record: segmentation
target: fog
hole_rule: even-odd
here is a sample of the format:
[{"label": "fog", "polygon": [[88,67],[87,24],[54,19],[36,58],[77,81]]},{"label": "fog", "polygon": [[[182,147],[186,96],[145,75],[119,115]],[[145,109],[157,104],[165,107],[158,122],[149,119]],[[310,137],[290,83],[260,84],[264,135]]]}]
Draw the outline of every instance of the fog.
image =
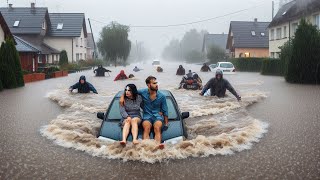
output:
[{"label": "fog", "polygon": [[[116,21],[122,24],[131,26],[129,37],[132,43],[138,42],[142,42],[144,46],[150,53],[152,58],[159,58],[164,47],[173,39],[181,39],[185,33],[191,29],[205,30],[211,33],[227,33],[229,28],[230,21],[251,21],[255,18],[258,18],[258,21],[271,21],[272,11],[272,0],[243,0],[239,1],[233,0],[173,0],[163,0],[159,1],[145,0],[92,0],[88,1],[82,0],[70,0],[66,1],[60,0],[9,0],[8,2],[13,4],[13,7],[21,7],[25,6],[29,7],[31,2],[35,2],[37,7],[48,7],[50,13],[58,12],[62,13],[75,12],[85,13],[86,18],[90,18],[94,35],[97,42],[102,27],[108,24],[112,21]],[[204,20],[214,18],[216,19],[208,20],[203,22],[186,25],[167,27],[133,27],[136,26],[161,26],[181,24]],[[248,10],[222,17],[221,16],[242,10],[246,9]],[[0,6],[6,6],[7,1],[1,1]],[[275,3],[277,8],[280,1],[276,0]],[[87,26],[89,32],[89,26]]]}]

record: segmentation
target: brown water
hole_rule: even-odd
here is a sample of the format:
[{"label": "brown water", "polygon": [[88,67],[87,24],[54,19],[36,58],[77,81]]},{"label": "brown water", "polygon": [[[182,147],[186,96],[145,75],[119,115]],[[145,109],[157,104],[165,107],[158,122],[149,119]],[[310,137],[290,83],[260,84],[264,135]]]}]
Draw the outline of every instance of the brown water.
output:
[{"label": "brown water", "polygon": [[[187,120],[189,139],[175,146],[167,146],[164,151],[153,151],[154,141],[143,142],[137,147],[130,147],[122,148],[116,144],[105,144],[97,140],[94,136],[101,122],[95,116],[95,111],[104,111],[108,105],[116,91],[121,90],[129,81],[113,82],[111,77],[101,78],[94,78],[90,71],[84,72],[89,82],[94,83],[100,95],[91,94],[87,95],[69,94],[66,88],[78,79],[80,74],[73,74],[68,77],[27,84],[24,88],[0,92],[0,138],[1,142],[0,155],[0,179],[28,179],[32,178],[67,179],[91,179],[95,178],[112,179],[187,179],[230,179],[234,178],[251,179],[269,178],[276,179],[320,179],[320,146],[319,142],[320,112],[320,87],[310,86],[292,85],[285,83],[283,79],[278,77],[261,76],[254,73],[240,73],[230,76],[225,76],[236,88],[243,97],[243,101],[239,103],[230,95],[225,101],[214,98],[198,97],[197,92],[174,89],[181,78],[170,74],[174,74],[175,68],[166,67],[168,74],[160,74],[154,73],[154,69],[147,66],[145,70],[136,74],[136,79],[130,81],[136,84],[140,87],[144,87],[143,79],[150,74],[157,75],[161,87],[172,91],[177,99],[180,108],[184,111],[190,111],[192,117]],[[200,77],[206,81],[213,75],[208,73],[200,73]],[[114,69],[113,76],[121,69]],[[199,69],[198,65],[187,68]]]}]

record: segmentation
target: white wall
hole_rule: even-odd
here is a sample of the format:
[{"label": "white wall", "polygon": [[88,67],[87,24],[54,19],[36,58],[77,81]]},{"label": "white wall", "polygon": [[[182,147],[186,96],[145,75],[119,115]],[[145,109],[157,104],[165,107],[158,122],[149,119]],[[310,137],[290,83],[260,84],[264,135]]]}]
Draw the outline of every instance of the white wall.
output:
[{"label": "white wall", "polygon": [[[72,60],[72,38],[64,37],[46,37],[44,40],[45,43],[54,48],[60,51],[65,50],[67,51],[68,59],[68,60],[71,64]],[[57,61],[56,58],[55,61]]]},{"label": "white wall", "polygon": [[5,41],[5,35],[3,30],[1,26],[0,27],[0,45],[1,47],[1,43]]},{"label": "white wall", "polygon": [[[74,60],[77,61],[77,53],[79,57],[78,61],[79,60],[81,59],[86,60],[87,52],[87,38],[84,37],[84,32],[82,28],[81,35],[82,36],[74,38],[73,49],[74,47]],[[82,43],[81,41],[82,38]]]}]

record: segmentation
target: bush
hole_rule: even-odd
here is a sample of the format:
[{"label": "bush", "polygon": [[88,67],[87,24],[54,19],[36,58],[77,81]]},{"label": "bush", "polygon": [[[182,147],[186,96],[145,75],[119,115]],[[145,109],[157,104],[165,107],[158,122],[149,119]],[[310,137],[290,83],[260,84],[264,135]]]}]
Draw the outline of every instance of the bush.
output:
[{"label": "bush", "polygon": [[66,71],[79,71],[80,69],[80,65],[73,63],[71,64],[66,64],[62,66],[60,66],[60,69]]},{"label": "bush", "polygon": [[272,75],[283,76],[284,74],[285,69],[285,65],[284,61],[283,61],[279,59],[275,59],[267,58],[268,59],[264,59],[262,64],[261,73],[263,75]]},{"label": "bush", "polygon": [[8,56],[11,62],[13,60],[12,69],[14,72],[16,79],[18,88],[24,86],[24,81],[22,71],[20,60],[20,58],[18,52],[15,47],[14,42],[12,39],[7,39],[6,41],[7,47],[9,51],[10,52],[6,52],[10,55]]},{"label": "bush", "polygon": [[18,87],[17,86],[17,83],[15,73],[15,68],[13,68],[14,64],[14,62],[12,62],[12,60],[10,56],[10,50],[7,41],[4,43],[2,43],[0,50],[0,80],[1,78],[3,88],[9,89]]},{"label": "bush", "polygon": [[68,64],[68,58],[66,50],[62,50],[60,53],[60,56],[59,65],[62,65],[60,66]]},{"label": "bush", "polygon": [[302,19],[295,34],[295,37],[292,41],[292,53],[286,68],[287,68],[285,78],[287,82],[294,83],[317,84],[320,79],[319,67],[320,63],[320,36],[319,32],[316,27],[311,24],[307,23],[306,20]]},{"label": "bush", "polygon": [[22,70],[22,74],[24,75],[33,73],[27,70]]},{"label": "bush", "polygon": [[212,45],[214,46],[211,46],[207,55],[208,60],[209,59],[211,63],[216,63],[220,61],[225,61],[227,58],[226,54],[224,49],[223,49],[218,46]]},{"label": "bush", "polygon": [[3,89],[3,87],[1,79],[0,80],[0,91],[4,90]]},{"label": "bush", "polygon": [[261,72],[261,69],[264,58],[235,58],[230,61],[234,64],[234,65],[237,71],[252,72]]}]

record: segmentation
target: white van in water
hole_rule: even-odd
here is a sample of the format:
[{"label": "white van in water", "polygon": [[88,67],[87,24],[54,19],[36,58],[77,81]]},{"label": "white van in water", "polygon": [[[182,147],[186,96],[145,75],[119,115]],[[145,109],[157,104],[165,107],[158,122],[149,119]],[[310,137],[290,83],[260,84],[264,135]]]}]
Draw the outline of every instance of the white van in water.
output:
[{"label": "white van in water", "polygon": [[155,66],[160,66],[160,61],[158,60],[153,60],[152,65]]}]

